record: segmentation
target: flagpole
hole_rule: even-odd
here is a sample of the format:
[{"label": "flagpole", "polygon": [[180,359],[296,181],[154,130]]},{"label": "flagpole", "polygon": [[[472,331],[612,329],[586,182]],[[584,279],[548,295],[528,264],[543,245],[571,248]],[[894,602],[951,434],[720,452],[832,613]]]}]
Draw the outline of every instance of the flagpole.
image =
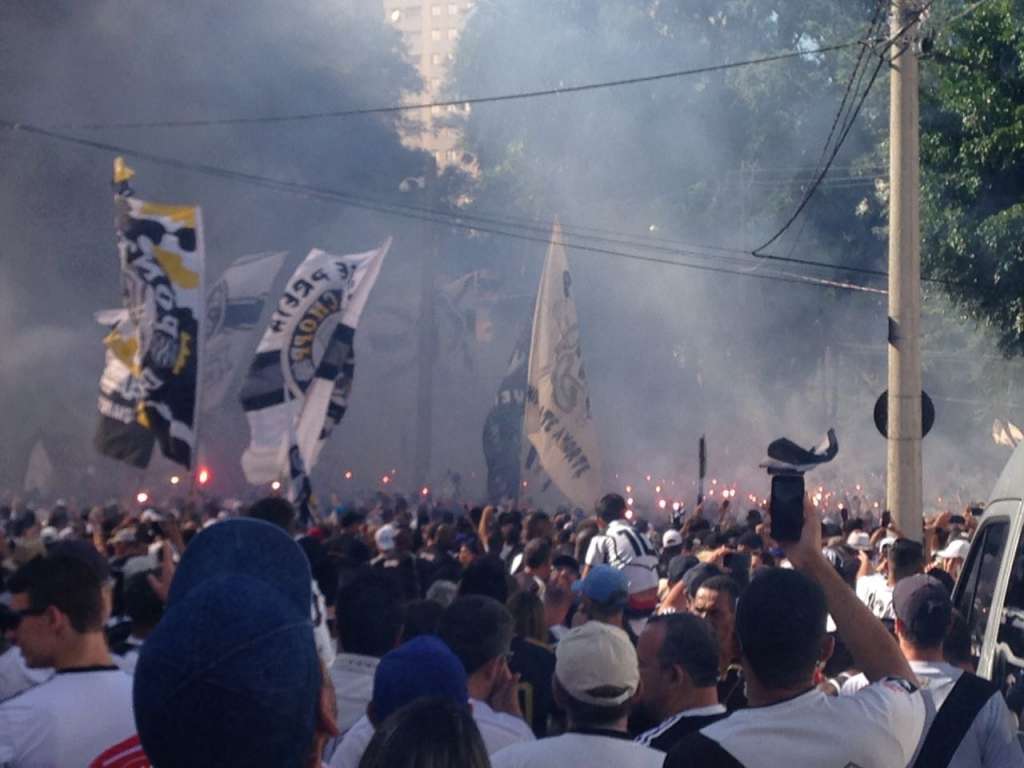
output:
[{"label": "flagpole", "polygon": [[207,313],[207,294],[205,238],[201,207],[196,206],[196,223],[197,253],[201,254],[199,291],[200,297],[199,310],[197,314],[197,337],[194,341],[194,352],[197,361],[193,419],[193,447],[191,457],[192,490],[195,489],[197,472],[201,464],[200,451],[200,431],[202,411],[202,378],[204,359],[202,348],[203,335]]}]

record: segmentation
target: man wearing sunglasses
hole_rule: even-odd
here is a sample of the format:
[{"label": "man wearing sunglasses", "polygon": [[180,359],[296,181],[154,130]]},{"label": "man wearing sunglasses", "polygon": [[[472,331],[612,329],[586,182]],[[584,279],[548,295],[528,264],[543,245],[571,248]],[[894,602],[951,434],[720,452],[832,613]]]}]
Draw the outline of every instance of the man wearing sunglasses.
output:
[{"label": "man wearing sunglasses", "polygon": [[32,559],[12,576],[7,586],[11,594],[9,638],[20,648],[29,668],[54,668],[54,678],[0,704],[0,752],[13,768],[86,764],[110,747],[135,735],[132,701],[132,678],[114,665],[106,643],[103,626],[108,610],[99,573],[81,558],[62,552]]}]

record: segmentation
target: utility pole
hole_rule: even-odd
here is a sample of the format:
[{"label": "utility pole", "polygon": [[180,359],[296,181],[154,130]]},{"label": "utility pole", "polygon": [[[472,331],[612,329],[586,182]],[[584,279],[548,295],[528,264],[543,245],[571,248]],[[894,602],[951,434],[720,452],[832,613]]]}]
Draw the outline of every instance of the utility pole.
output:
[{"label": "utility pole", "polygon": [[[417,363],[417,415],[415,445],[415,481],[418,487],[426,485],[430,477],[432,444],[434,372],[438,349],[438,333],[435,308],[435,286],[440,234],[437,226],[425,222],[430,234],[424,241],[425,247],[421,257],[421,288],[418,324]],[[428,208],[434,203],[431,197],[435,191],[425,179],[420,190]]]},{"label": "utility pole", "polygon": [[920,308],[921,304],[919,192],[920,188],[919,139],[919,73],[916,43],[920,20],[919,0],[892,0],[891,34],[898,37],[891,46],[889,265],[888,296],[888,381],[887,504],[897,525],[908,538],[922,541],[922,387],[920,341]]}]

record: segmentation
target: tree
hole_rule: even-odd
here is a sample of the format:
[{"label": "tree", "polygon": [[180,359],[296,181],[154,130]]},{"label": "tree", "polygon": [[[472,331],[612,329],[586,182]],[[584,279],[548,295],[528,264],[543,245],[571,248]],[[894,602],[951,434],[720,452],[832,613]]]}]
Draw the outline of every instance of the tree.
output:
[{"label": "tree", "polygon": [[[243,12],[219,2],[80,3],[13,0],[0,7],[0,86],[5,94],[2,119],[50,126],[271,115],[396,103],[422,86],[397,32],[385,24],[378,0],[343,0],[294,8],[266,0],[246,1]],[[4,375],[0,381],[0,407],[13,418],[0,451],[0,481],[19,483],[33,435],[43,426],[75,435],[83,466],[91,461],[96,389],[103,361],[102,330],[92,320],[93,311],[120,304],[117,254],[114,245],[110,182],[112,154],[5,131],[0,132],[0,218],[5,236],[0,244],[0,332],[4,337]],[[399,133],[401,116],[188,128],[106,129],[64,128],[64,132],[192,162],[365,194],[395,196],[402,178],[422,175],[433,166],[429,155],[403,147]],[[399,229],[395,219],[217,177],[163,167],[129,157],[139,197],[168,202],[199,202],[204,208],[208,273],[212,279],[238,255],[273,249],[290,249],[292,267],[311,246],[351,248],[374,245]],[[234,432],[245,432],[239,409],[231,410]]]},{"label": "tree", "polygon": [[989,325],[997,332],[1000,350],[1007,355],[1024,355],[1024,35],[1020,22],[1024,9],[1022,0],[992,0],[977,7],[940,34],[932,60],[926,64],[922,101],[922,198],[923,266],[927,273],[943,282],[941,287],[970,317]]}]

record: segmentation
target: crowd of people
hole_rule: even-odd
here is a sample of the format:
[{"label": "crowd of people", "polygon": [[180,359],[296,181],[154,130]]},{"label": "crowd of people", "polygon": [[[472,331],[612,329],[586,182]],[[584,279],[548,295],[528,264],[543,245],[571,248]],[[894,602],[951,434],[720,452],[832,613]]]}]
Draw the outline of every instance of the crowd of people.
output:
[{"label": "crowd of people", "polygon": [[48,507],[0,506],[0,626],[0,765],[15,768],[225,766],[434,767],[657,766],[1024,767],[1016,712],[997,686],[973,674],[970,644],[950,598],[976,522],[970,515],[941,514],[927,522],[923,544],[905,538],[885,515],[874,521],[843,510],[825,517],[806,499],[800,541],[773,542],[763,508],[739,518],[697,510],[658,528],[635,517],[625,498],[608,493],[593,511],[410,505],[401,497],[379,496],[373,504],[344,506],[303,522],[289,502],[275,495],[228,510],[215,506],[127,510],[114,504],[82,511],[60,502]]}]

